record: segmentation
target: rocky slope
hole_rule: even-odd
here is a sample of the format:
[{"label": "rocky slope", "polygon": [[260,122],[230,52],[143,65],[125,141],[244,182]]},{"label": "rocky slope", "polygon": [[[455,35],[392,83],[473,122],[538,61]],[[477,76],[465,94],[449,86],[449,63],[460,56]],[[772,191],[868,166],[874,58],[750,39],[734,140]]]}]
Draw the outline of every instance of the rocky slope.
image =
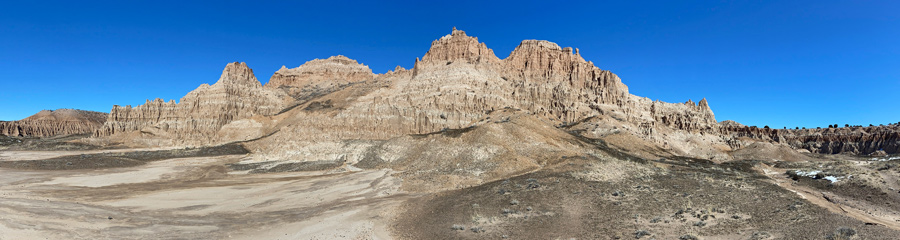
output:
[{"label": "rocky slope", "polygon": [[204,84],[189,93],[178,102],[173,101],[165,102],[160,98],[135,107],[129,106],[114,106],[102,128],[95,132],[95,136],[101,137],[139,132],[140,136],[129,136],[133,140],[159,139],[168,140],[157,144],[182,144],[187,145],[211,143],[219,140],[218,132],[221,127],[233,121],[261,115],[272,115],[284,108],[289,98],[283,91],[264,88],[254,75],[251,69],[244,63],[235,62],[227,65],[216,83],[212,85]]},{"label": "rocky slope", "polygon": [[80,110],[70,109],[58,109],[56,110],[43,110],[33,115],[21,120],[15,121],[0,121],[0,135],[26,137],[46,137],[60,135],[82,134],[91,133],[103,125],[107,117],[107,113]]}]

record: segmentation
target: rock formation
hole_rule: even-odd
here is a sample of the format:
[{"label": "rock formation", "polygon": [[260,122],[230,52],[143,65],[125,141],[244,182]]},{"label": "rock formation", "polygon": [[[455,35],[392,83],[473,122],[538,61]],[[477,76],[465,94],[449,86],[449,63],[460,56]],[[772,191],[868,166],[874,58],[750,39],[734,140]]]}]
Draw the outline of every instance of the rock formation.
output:
[{"label": "rock formation", "polygon": [[313,99],[308,103],[270,120],[277,123],[260,132],[273,133],[265,138],[249,144],[255,151],[273,159],[331,160],[352,148],[343,143],[348,140],[384,140],[414,134],[425,134],[450,129],[463,129],[487,117],[492,112],[503,109],[517,109],[557,126],[569,125],[593,116],[608,115],[639,125],[665,127],[694,132],[715,127],[717,122],[705,99],[699,103],[670,103],[656,102],[629,94],[628,89],[615,74],[598,68],[570,48],[562,48],[549,41],[525,40],[505,59],[501,60],[483,43],[455,28],[452,33],[434,41],[428,52],[409,71],[399,68],[365,83],[357,84],[336,92]]},{"label": "rock formation", "polygon": [[304,100],[329,93],[353,83],[374,79],[375,75],[368,67],[344,56],[340,55],[322,59],[317,59],[309,61],[296,68],[289,69],[284,66],[274,73],[265,87],[270,88],[279,88],[283,89],[290,95],[299,100]]},{"label": "rock formation", "polygon": [[91,133],[103,125],[107,117],[107,113],[80,110],[70,109],[59,109],[57,110],[43,110],[33,115],[21,120],[15,121],[0,121],[0,134],[10,136],[45,137],[60,135],[82,134]]},{"label": "rock formation", "polygon": [[576,131],[586,137],[603,139],[627,145],[639,142],[654,151],[649,157],[659,152],[712,159],[731,159],[729,152],[755,141],[770,141],[823,153],[849,152],[896,151],[896,130],[851,131],[835,134],[813,131],[773,132],[750,129],[736,123],[718,123],[706,99],[681,103],[666,103],[632,95],[617,75],[599,68],[581,56],[579,50],[540,40],[525,40],[505,59],[499,59],[489,47],[455,27],[451,33],[432,42],[430,49],[408,70],[398,67],[393,71],[376,75],[365,65],[343,56],[312,60],[296,68],[278,70],[263,88],[245,64],[229,64],[218,83],[211,86],[204,85],[188,94],[179,103],[156,100],[137,107],[114,107],[106,124],[95,136],[103,137],[138,131],[145,137],[172,139],[172,144],[212,144],[240,140],[255,140],[246,144],[261,158],[294,161],[334,160],[365,146],[348,142],[381,140],[471,127],[497,110],[512,109],[554,126]]},{"label": "rock formation", "polygon": [[128,106],[113,106],[106,123],[94,135],[100,137],[136,131],[140,131],[143,137],[159,137],[176,140],[186,144],[218,142],[216,136],[219,129],[232,121],[262,115],[272,115],[283,109],[289,99],[283,91],[263,88],[261,84],[253,74],[252,70],[244,63],[235,62],[227,65],[218,81],[212,85],[204,84],[190,92],[177,103],[173,100],[165,102],[161,99],[149,100],[144,104],[136,107]]},{"label": "rock formation", "polygon": [[[478,42],[477,37],[468,37],[464,31],[458,30],[454,27],[450,35],[446,35],[439,39],[432,42],[431,49],[426,53],[422,59],[421,64],[432,65],[448,64],[454,61],[463,61],[468,63],[485,62],[499,62],[500,59],[495,56],[492,50],[483,43]],[[416,66],[421,65],[417,60]]]},{"label": "rock formation", "polygon": [[[797,149],[804,149],[814,153],[831,154],[848,153],[866,155],[881,152],[889,154],[900,153],[900,125],[894,124],[885,126],[853,127],[810,129],[774,129],[740,126],[722,126],[721,134],[738,139],[743,138],[785,144]],[[738,149],[743,146],[734,146]]]}]

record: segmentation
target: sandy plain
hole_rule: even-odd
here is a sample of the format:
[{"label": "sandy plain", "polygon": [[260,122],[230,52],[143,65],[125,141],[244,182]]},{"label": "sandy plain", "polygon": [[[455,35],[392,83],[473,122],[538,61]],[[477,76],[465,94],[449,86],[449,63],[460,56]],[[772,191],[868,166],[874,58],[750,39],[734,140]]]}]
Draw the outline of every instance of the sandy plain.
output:
[{"label": "sandy plain", "polygon": [[[0,169],[0,239],[290,239],[389,239],[386,222],[392,217],[398,204],[410,196],[399,190],[400,181],[388,170],[276,173],[256,174],[228,170],[227,164],[240,161],[245,155],[179,158],[156,161],[140,166],[121,168],[66,170],[38,170]],[[1,152],[4,161],[25,160],[92,153],[97,151],[55,151],[51,152]]]}]

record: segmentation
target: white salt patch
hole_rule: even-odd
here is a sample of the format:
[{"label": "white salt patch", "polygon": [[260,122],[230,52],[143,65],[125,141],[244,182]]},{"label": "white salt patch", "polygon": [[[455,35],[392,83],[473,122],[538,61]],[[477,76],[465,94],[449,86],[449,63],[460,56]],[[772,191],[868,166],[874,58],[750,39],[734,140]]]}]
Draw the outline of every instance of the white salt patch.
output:
[{"label": "white salt patch", "polygon": [[895,156],[893,157],[875,158],[870,159],[873,161],[889,161],[896,160],[900,159],[900,156]]},{"label": "white salt patch", "polygon": [[797,169],[796,174],[800,176],[810,177],[814,176],[822,171],[817,170],[807,171],[802,171],[798,170]]},{"label": "white salt patch", "polygon": [[[804,171],[798,170],[796,172],[797,175],[807,177],[813,178],[814,177],[819,173],[823,172],[819,170]],[[829,176],[825,176],[824,179],[828,180],[833,183],[840,181],[840,179],[845,177]]]}]

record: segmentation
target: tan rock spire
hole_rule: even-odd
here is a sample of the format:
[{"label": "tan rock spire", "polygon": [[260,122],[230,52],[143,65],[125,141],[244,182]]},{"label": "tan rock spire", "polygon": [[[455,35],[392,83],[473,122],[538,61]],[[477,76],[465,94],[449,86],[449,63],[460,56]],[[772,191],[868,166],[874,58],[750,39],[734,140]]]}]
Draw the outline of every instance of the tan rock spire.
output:
[{"label": "tan rock spire", "polygon": [[499,62],[499,58],[496,57],[491,49],[487,48],[484,43],[480,43],[476,37],[467,36],[465,32],[454,27],[451,34],[444,36],[437,40],[433,41],[431,47],[422,59],[422,62],[427,65],[436,65],[445,64],[448,62],[458,61],[475,62],[479,61],[492,62]]}]

